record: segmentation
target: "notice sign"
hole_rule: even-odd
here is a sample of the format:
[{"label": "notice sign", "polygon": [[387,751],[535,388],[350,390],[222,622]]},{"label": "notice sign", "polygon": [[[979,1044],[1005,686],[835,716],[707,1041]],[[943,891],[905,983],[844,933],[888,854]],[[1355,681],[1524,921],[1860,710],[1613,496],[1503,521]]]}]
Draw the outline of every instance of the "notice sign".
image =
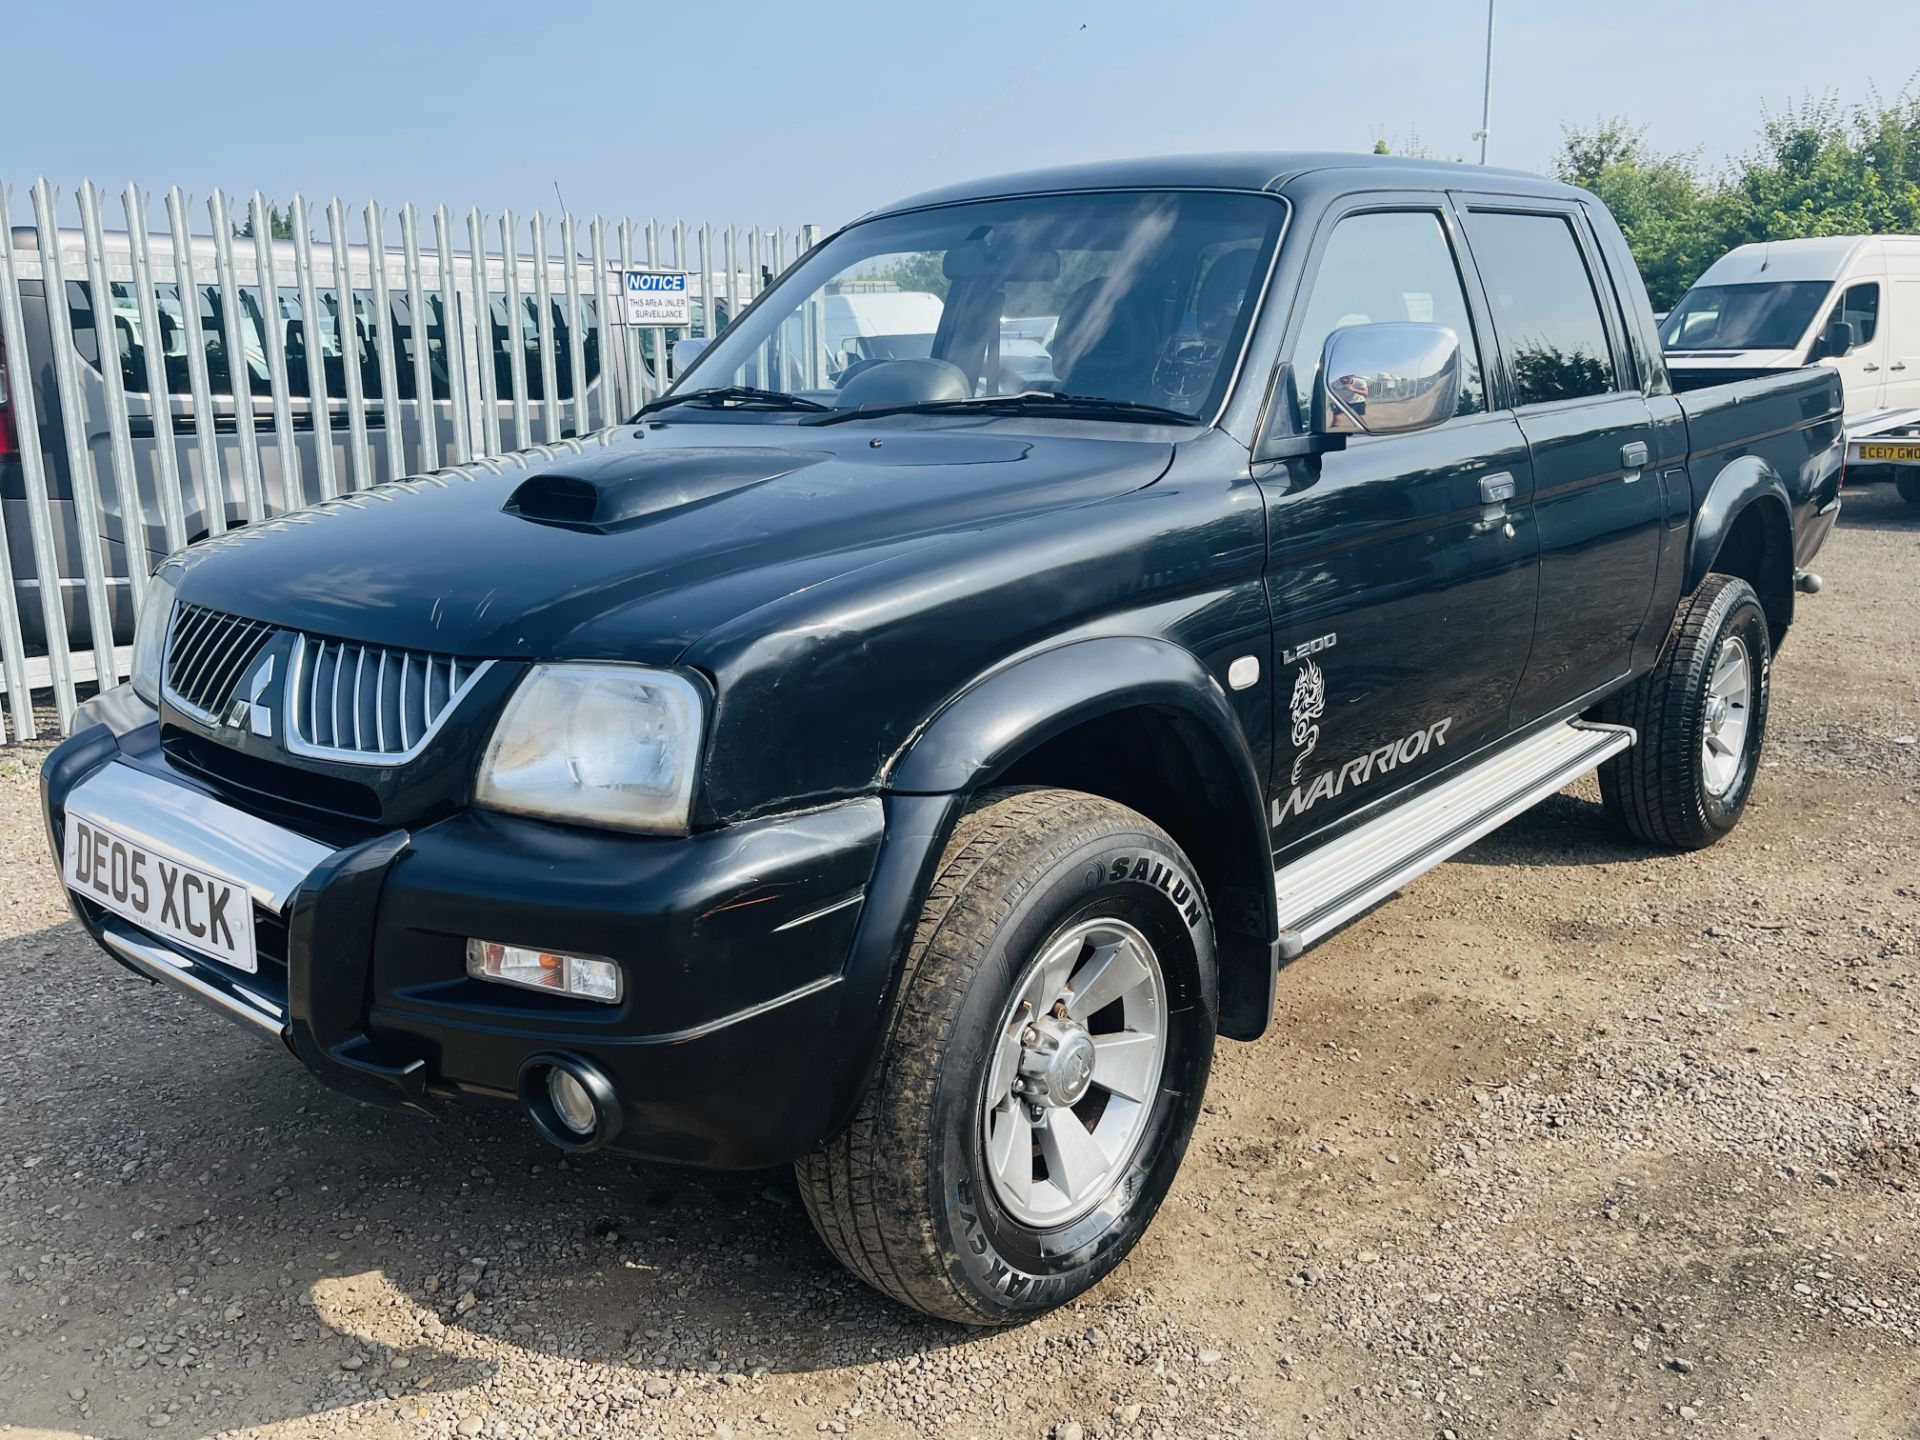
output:
[{"label": "notice sign", "polygon": [[686,328],[692,324],[691,303],[687,272],[624,270],[619,272],[624,300],[624,323],[634,326]]}]

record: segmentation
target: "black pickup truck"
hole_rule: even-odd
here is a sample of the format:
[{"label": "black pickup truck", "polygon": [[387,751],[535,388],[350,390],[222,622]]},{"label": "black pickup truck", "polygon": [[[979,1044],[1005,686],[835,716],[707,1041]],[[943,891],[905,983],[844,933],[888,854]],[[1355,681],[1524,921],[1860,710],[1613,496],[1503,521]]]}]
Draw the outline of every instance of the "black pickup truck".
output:
[{"label": "black pickup truck", "polygon": [[[117,960],[279,1038],[321,1078],[357,1095],[430,1110],[467,1099],[518,1103],[553,1144],[728,1168],[794,1163],[809,1212],[833,1253],[883,1292],[932,1314],[983,1325],[1034,1315],[1083,1292],[1129,1252],[1168,1190],[1198,1116],[1217,1034],[1251,1041],[1267,1027],[1282,964],[1506,819],[1597,767],[1607,811],[1651,845],[1703,847],[1737,823],[1762,750],[1771,662],[1837,510],[1844,451],[1838,378],[1818,368],[1673,395],[1644,291],[1619,230],[1592,195],[1516,173],[1379,158],[1280,154],[1157,159],[1027,174],[924,195],[861,218],[801,258],[659,401],[607,432],[369,489],[195,546],[163,566],[139,622],[135,679],[92,700],[43,771],[49,834],[79,921]],[[847,311],[938,314],[930,333],[846,334]],[[913,305],[834,305],[845,294],[909,292]]]}]

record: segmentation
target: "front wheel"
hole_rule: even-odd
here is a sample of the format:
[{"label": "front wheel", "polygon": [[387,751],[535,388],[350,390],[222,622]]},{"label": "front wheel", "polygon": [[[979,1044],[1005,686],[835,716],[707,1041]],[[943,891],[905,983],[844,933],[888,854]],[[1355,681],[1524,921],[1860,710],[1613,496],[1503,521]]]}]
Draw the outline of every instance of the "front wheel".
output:
[{"label": "front wheel", "polygon": [[943,857],[907,957],[897,1022],[872,1085],[847,1131],[796,1166],[802,1195],[822,1240],[849,1269],[883,1293],[935,1317],[975,1325],[1005,1324],[1045,1313],[1089,1289],[1128,1254],[1157,1210],[1185,1153],[1210,1068],[1217,1006],[1212,922],[1191,866],[1172,839],[1132,810],[1077,792],[1036,789],[989,793],[963,817]]},{"label": "front wheel", "polygon": [[1633,726],[1638,743],[1600,768],[1601,793],[1606,809],[1638,839],[1675,849],[1697,849],[1712,844],[1736,825],[1749,799],[1762,747],[1769,700],[1771,652],[1767,619],[1756,593],[1744,579],[1713,573],[1682,603],[1655,669],[1601,706],[1596,719]]}]

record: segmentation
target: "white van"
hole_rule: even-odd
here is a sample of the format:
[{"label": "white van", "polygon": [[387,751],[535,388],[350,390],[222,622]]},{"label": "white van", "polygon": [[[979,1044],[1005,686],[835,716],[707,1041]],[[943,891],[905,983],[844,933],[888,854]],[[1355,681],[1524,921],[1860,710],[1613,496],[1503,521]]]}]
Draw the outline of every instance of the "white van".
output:
[{"label": "white van", "polygon": [[1843,377],[1849,466],[1888,467],[1904,498],[1920,504],[1920,235],[1815,237],[1740,246],[1712,264],[1661,323],[1660,333],[1675,387],[1684,390],[1813,363],[1831,366]]},{"label": "white van", "polygon": [[1662,323],[1660,334],[1676,386],[1683,389],[1815,362],[1829,364],[1842,375],[1849,426],[1885,411],[1920,409],[1920,236],[1891,235],[1812,238],[1744,245],[1726,254],[1704,273]]}]

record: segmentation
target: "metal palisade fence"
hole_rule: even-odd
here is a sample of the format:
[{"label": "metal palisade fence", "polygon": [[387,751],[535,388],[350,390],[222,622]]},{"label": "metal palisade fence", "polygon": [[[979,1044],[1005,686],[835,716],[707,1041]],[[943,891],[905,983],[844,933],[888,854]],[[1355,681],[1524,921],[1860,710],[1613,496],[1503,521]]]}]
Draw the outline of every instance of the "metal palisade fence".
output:
[{"label": "metal palisade fence", "polygon": [[[37,735],[50,712],[64,733],[83,689],[127,677],[134,616],[150,575],[166,556],[193,541],[370,485],[584,433],[623,420],[668,382],[674,341],[715,334],[819,235],[816,226],[787,230],[504,213],[292,201],[284,213],[257,193],[242,205],[215,191],[199,213],[176,186],[163,197],[164,224],[153,225],[154,198],[131,185],[114,198],[83,182],[62,222],[61,195],[43,178],[18,195],[0,179],[0,744]],[[621,270],[686,271],[690,310],[686,329],[625,326]]]}]

